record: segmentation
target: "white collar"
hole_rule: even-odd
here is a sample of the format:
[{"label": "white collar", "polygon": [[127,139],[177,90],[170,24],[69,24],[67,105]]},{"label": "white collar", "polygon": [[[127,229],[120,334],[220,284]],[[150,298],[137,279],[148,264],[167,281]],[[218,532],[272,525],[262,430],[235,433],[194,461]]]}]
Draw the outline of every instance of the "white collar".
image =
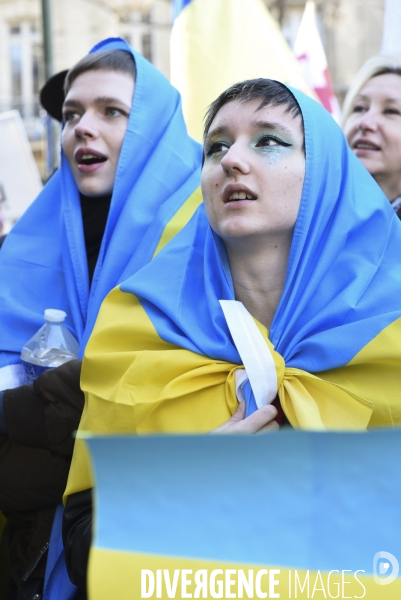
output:
[{"label": "white collar", "polygon": [[398,211],[401,206],[401,196],[398,197],[391,201],[391,204],[394,210],[394,211]]}]

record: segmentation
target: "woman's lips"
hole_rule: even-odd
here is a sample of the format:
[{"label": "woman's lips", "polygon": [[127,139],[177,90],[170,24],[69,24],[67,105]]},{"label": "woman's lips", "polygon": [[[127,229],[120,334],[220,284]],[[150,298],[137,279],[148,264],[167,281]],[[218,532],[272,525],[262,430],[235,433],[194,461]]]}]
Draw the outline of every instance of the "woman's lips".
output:
[{"label": "woman's lips", "polygon": [[237,199],[239,200],[234,200],[228,201],[225,203],[225,207],[232,210],[239,209],[243,207],[247,206],[253,203],[255,199]]},{"label": "woman's lips", "polygon": [[97,170],[102,167],[105,164],[103,160],[103,162],[99,162],[90,164],[83,164],[83,163],[76,165],[78,166],[78,170],[83,173],[89,173]]},{"label": "woman's lips", "polygon": [[233,183],[226,186],[223,193],[223,201],[226,206],[231,209],[238,209],[248,205],[253,202],[257,199],[257,195],[245,185],[241,183]]},{"label": "woman's lips", "polygon": [[375,152],[377,152],[381,150],[381,148],[376,144],[368,140],[360,139],[361,140],[357,140],[352,146],[352,150],[353,149],[355,153],[360,154]]},{"label": "woman's lips", "polygon": [[79,148],[75,153],[74,157],[78,167],[78,170],[83,173],[89,173],[97,170],[107,161],[107,157],[103,154],[93,149],[89,148]]}]

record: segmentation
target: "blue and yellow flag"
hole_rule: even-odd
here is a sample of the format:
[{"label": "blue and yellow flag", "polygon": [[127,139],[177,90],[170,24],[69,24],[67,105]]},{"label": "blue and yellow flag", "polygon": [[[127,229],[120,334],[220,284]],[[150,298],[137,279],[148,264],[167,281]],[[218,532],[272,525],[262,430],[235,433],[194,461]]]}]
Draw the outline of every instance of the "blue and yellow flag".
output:
[{"label": "blue and yellow flag", "polygon": [[60,169],[53,175],[37,198],[7,236],[0,255],[0,389],[11,387],[9,374],[17,369],[23,344],[42,326],[44,309],[51,307],[65,310],[67,317],[66,323],[80,343],[82,353],[93,327],[102,301],[112,288],[149,262],[158,251],[188,220],[201,200],[199,188],[202,148],[188,135],[182,113],[180,95],[161,73],[122,39],[110,38],[99,43],[91,51],[123,50],[131,54],[136,64],[136,79],[134,96],[127,129],[120,155],[108,218],[91,286],[89,280],[79,192],[67,160],[62,151]]},{"label": "blue and yellow flag", "polygon": [[90,600],[149,598],[275,598],[286,599],[363,598],[367,600],[395,600],[401,597],[401,579],[398,575],[401,558],[399,527],[401,520],[401,472],[399,461],[401,450],[401,432],[388,430],[359,434],[283,431],[274,434],[258,436],[175,436],[95,437],[87,440],[96,473],[96,532],[91,552],[88,583]]},{"label": "blue and yellow flag", "polygon": [[[324,108],[300,92],[294,91],[303,114],[305,134],[306,170],[301,201],[289,257],[284,289],[269,332],[259,323],[259,328],[274,359],[280,402],[291,425],[296,428],[321,430],[334,429],[364,430],[369,427],[400,425],[401,421],[401,271],[399,264],[401,241],[401,225],[383,193],[349,148],[341,130]],[[87,431],[144,433],[165,432],[206,432],[222,424],[235,412],[237,406],[235,371],[243,366],[227,325],[219,300],[234,300],[234,290],[223,244],[212,232],[201,205],[189,223],[150,264],[112,291],[104,302],[85,354],[81,384],[86,394],[86,402],[80,428]],[[92,482],[85,456],[77,444],[66,494],[91,487]]]},{"label": "blue and yellow flag", "polygon": [[305,92],[310,93],[297,62],[278,26],[270,14],[263,0],[173,0],[173,24],[171,36],[171,80],[180,92],[183,100],[183,110],[189,133],[198,140],[202,140],[202,120],[209,104],[222,92],[233,84],[246,79],[265,77],[272,78],[291,85]]}]

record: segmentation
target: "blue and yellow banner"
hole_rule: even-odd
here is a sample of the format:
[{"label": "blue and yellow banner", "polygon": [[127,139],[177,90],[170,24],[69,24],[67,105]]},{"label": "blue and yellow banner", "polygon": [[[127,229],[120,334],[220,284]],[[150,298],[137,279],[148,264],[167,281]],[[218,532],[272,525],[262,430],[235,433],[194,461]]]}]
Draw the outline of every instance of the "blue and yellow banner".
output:
[{"label": "blue and yellow banner", "polygon": [[171,36],[171,81],[181,93],[183,101],[183,111],[190,134],[198,140],[202,140],[202,120],[209,104],[222,92],[233,84],[246,79],[265,77],[275,79],[294,86],[303,91],[309,93],[297,62],[278,26],[262,0],[173,0],[173,26]]},{"label": "blue and yellow banner", "polygon": [[368,600],[394,600],[401,597],[401,579],[398,575],[401,550],[399,527],[401,520],[401,469],[399,463],[401,448],[401,431],[384,430],[365,434],[313,433],[284,430],[275,434],[256,436],[187,436],[91,437],[87,438],[96,477],[96,533],[90,558],[89,600],[156,598],[362,598]]}]

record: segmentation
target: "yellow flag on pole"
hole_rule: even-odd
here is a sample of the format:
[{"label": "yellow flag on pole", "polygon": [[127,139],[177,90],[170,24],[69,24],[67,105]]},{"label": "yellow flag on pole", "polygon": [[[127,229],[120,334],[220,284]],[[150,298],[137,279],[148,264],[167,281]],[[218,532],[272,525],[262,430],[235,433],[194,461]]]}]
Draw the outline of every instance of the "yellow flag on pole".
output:
[{"label": "yellow flag on pole", "polygon": [[275,79],[291,85],[311,95],[295,57],[280,30],[262,0],[173,0],[173,14],[174,20],[171,37],[171,80],[181,93],[183,102],[183,109],[189,133],[198,140],[202,140],[202,124],[204,115],[208,106],[220,93],[233,84],[242,80],[263,77]]}]

